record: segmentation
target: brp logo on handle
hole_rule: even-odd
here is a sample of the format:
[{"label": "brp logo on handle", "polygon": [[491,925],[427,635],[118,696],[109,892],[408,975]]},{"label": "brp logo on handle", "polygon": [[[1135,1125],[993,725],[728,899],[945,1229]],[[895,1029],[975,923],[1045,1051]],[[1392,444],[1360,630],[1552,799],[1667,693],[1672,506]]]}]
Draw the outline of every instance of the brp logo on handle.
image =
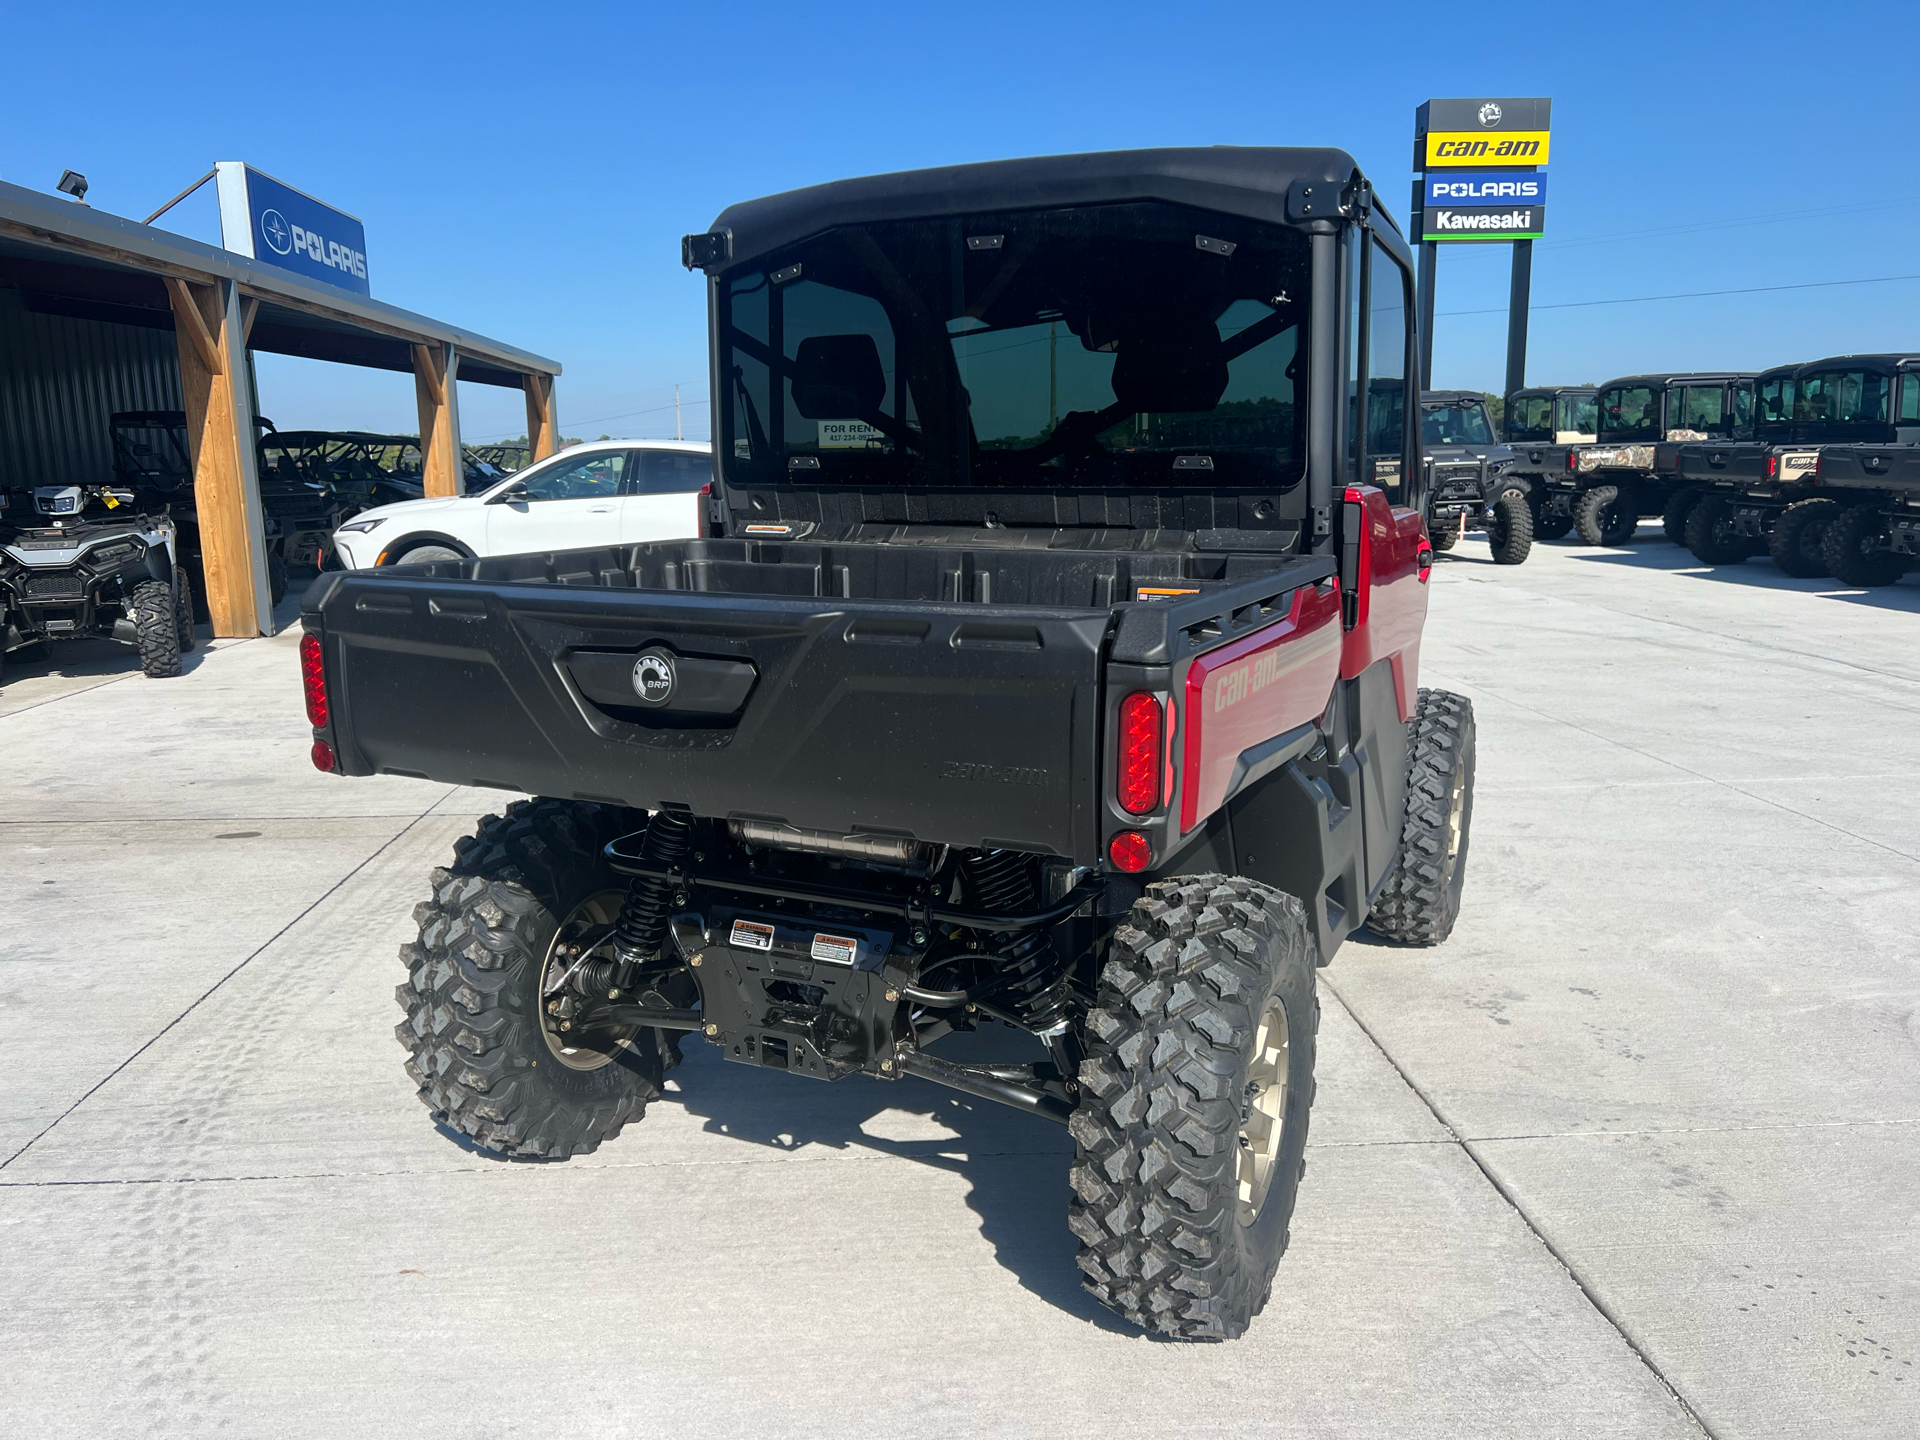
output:
[{"label": "brp logo on handle", "polygon": [[277,254],[287,255],[292,247],[292,235],[290,227],[280,212],[274,209],[268,209],[262,214],[260,222],[262,233],[271,249]]},{"label": "brp logo on handle", "polygon": [[644,705],[661,706],[670,701],[676,686],[676,674],[671,654],[658,650],[649,650],[641,653],[636,659],[632,673],[632,687],[636,696]]},{"label": "brp logo on handle", "polygon": [[1499,124],[1503,115],[1501,108],[1497,103],[1489,101],[1481,106],[1478,112],[1478,119],[1483,127],[1491,127]]}]

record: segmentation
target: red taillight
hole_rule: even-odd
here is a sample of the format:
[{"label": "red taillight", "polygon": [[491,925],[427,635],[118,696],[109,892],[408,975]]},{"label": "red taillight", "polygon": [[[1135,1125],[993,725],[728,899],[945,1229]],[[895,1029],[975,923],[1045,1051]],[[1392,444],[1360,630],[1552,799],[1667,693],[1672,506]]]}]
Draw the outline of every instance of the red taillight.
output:
[{"label": "red taillight", "polygon": [[1162,791],[1163,751],[1162,707],[1158,698],[1147,692],[1133,692],[1122,701],[1119,710],[1119,732],[1117,778],[1117,798],[1122,808],[1132,814],[1145,814],[1159,806]]},{"label": "red taillight", "polygon": [[1429,579],[1433,562],[1433,547],[1428,539],[1422,536],[1417,545],[1417,564],[1419,579],[1424,583]]},{"label": "red taillight", "polygon": [[1778,470],[1778,458],[1770,453],[1766,458],[1764,470],[1765,478],[1774,479]]},{"label": "red taillight", "polygon": [[[327,727],[329,711],[321,644],[317,635],[307,633],[300,642],[300,658],[307,716],[311,725],[317,729]],[[331,768],[331,752],[329,751],[329,765],[322,768]]]},{"label": "red taillight", "polygon": [[336,758],[332,747],[324,740],[315,740],[311,748],[310,755],[315,768],[321,771],[331,773],[336,769]]},{"label": "red taillight", "polygon": [[1577,469],[1577,452],[1573,450],[1568,450],[1566,458],[1566,467],[1569,473],[1574,473]]},{"label": "red taillight", "polygon": [[1140,832],[1124,831],[1113,836],[1109,845],[1109,856],[1115,867],[1124,873],[1137,873],[1146,869],[1151,860],[1151,846],[1146,836]]}]

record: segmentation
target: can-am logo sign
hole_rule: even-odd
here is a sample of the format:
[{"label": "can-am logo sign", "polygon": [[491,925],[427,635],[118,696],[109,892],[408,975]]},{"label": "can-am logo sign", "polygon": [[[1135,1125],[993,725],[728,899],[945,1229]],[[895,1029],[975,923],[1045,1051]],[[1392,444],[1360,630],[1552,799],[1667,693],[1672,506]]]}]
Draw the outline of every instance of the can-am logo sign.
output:
[{"label": "can-am logo sign", "polygon": [[1489,101],[1480,107],[1478,114],[1478,119],[1483,126],[1490,127],[1496,126],[1500,123],[1503,113],[1501,108],[1497,103]]},{"label": "can-am logo sign", "polygon": [[1461,167],[1473,165],[1543,166],[1549,163],[1550,133],[1545,131],[1511,132],[1495,137],[1469,132],[1430,132],[1426,136],[1425,164],[1429,167]]},{"label": "can-am logo sign", "polygon": [[241,162],[219,162],[216,166],[223,239],[226,248],[256,260],[365,295],[370,294],[364,228],[358,219]]}]

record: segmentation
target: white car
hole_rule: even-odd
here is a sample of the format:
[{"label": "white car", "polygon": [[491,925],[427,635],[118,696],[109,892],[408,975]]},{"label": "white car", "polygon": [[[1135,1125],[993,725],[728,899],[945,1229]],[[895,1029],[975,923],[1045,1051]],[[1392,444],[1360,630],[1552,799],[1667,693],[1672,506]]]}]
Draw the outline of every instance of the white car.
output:
[{"label": "white car", "polygon": [[333,545],[341,565],[350,569],[441,560],[556,551],[700,536],[705,533],[706,499],[711,479],[710,446],[697,442],[599,441],[576,445],[469,495],[410,500],[364,510],[333,531]]}]

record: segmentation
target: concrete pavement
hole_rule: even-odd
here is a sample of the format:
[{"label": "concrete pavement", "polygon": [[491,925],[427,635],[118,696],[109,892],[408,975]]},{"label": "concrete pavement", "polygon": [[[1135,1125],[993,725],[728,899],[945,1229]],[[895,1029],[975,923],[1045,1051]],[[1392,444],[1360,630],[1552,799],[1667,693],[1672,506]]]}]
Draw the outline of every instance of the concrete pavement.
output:
[{"label": "concrete pavement", "polygon": [[425,873],[499,796],[397,779],[338,781],[308,767],[292,635],[213,649],[180,681],[117,678],[111,653],[69,668],[10,666],[0,707],[0,1433],[15,1434],[715,1434],[1618,1436],[1908,1436],[1920,1431],[1920,1254],[1910,1176],[1920,1155],[1920,988],[1913,935],[1920,787],[1920,586],[1846,593],[1760,565],[1706,573],[1647,528],[1624,553],[1542,545],[1524,568],[1495,570],[1474,538],[1438,568],[1423,679],[1473,695],[1481,723],[1478,795],[1464,919],[1448,945],[1420,953],[1354,942],[1324,972],[1319,1096],[1293,1244],[1264,1317],[1235,1345],[1167,1346],[1129,1332],[1080,1294],[1065,1220],[1067,1136],[1056,1126],[917,1082],[821,1085],[729,1065],[695,1042],[669,1096],[600,1152],[563,1165],[502,1164],[436,1133],[401,1070],[392,991]]}]

